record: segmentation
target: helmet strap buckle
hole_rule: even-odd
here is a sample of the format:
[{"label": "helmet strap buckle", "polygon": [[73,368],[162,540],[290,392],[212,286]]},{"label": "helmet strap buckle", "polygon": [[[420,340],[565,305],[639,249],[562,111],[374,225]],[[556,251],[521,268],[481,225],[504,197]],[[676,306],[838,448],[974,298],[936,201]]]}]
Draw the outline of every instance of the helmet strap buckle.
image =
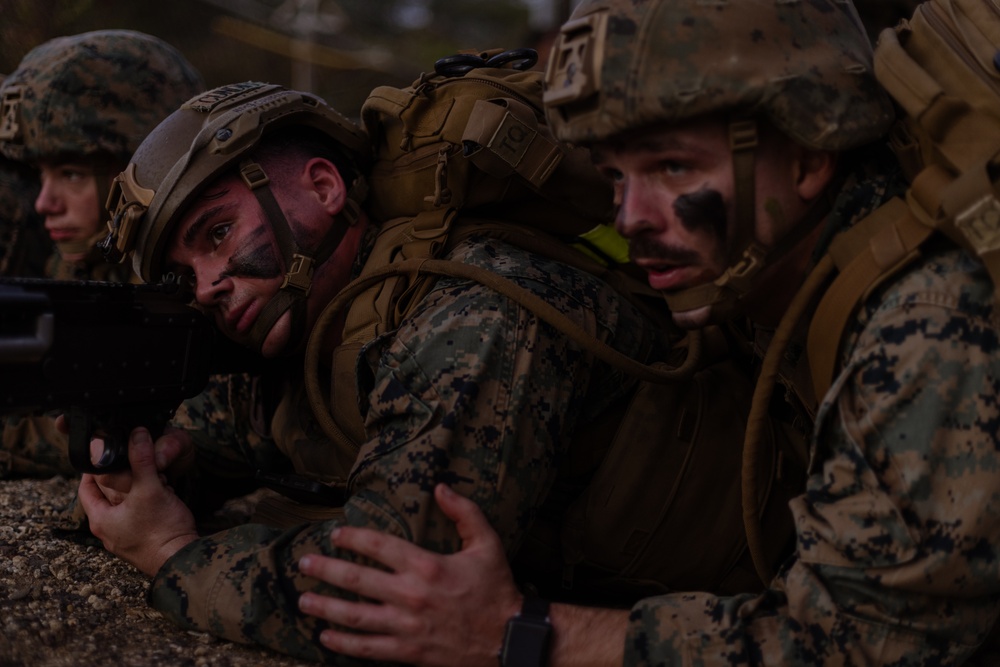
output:
[{"label": "helmet strap buckle", "polygon": [[764,268],[768,254],[757,243],[752,243],[744,251],[739,260],[728,269],[725,274],[715,283],[721,287],[727,287],[742,296],[748,292],[756,275]]},{"label": "helmet strap buckle", "polygon": [[301,292],[301,296],[307,296],[311,288],[312,278],[314,267],[314,258],[297,253],[293,253],[290,268],[286,274],[281,287],[282,291],[287,288]]},{"label": "helmet strap buckle", "polygon": [[261,166],[253,161],[247,160],[240,164],[239,172],[241,177],[244,182],[252,191],[269,184],[270,180]]},{"label": "helmet strap buckle", "polygon": [[729,137],[731,150],[735,153],[755,149],[758,144],[757,122],[751,118],[750,119],[732,120],[729,125]]}]

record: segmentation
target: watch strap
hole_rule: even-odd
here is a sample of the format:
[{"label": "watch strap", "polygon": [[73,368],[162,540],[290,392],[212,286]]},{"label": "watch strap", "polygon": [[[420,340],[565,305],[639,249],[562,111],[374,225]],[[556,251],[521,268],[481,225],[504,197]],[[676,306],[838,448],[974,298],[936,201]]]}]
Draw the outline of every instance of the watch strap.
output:
[{"label": "watch strap", "polygon": [[526,595],[524,598],[520,615],[523,617],[528,617],[540,619],[547,623],[549,622],[549,613],[550,605],[549,601],[539,597],[530,595]]},{"label": "watch strap", "polygon": [[548,601],[532,595],[525,595],[520,613],[508,620],[502,645],[498,656],[500,667],[543,667],[547,664],[552,633],[552,628],[549,616],[550,605]]}]

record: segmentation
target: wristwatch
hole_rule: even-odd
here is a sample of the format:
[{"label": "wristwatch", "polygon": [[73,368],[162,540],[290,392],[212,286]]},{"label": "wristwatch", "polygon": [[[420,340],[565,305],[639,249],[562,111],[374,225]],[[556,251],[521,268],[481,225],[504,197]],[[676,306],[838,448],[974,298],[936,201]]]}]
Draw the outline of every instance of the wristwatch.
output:
[{"label": "wristwatch", "polygon": [[549,616],[549,602],[540,598],[529,595],[525,595],[520,613],[509,619],[506,625],[505,633],[499,656],[500,667],[543,667],[547,664],[552,632],[552,628]]}]

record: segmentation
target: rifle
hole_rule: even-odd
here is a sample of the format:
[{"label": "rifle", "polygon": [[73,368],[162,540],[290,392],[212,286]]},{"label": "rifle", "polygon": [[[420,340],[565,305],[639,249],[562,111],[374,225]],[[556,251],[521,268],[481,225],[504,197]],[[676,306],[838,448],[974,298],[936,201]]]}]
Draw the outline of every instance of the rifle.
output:
[{"label": "rifle", "polygon": [[[105,473],[128,468],[127,445],[130,431],[137,426],[149,427],[155,440],[181,403],[203,391],[211,374],[251,370],[258,362],[256,356],[223,337],[203,313],[183,301],[177,284],[138,285],[88,281],[62,281],[26,278],[3,278],[0,287],[0,414],[31,413],[61,410],[68,417],[70,462],[79,472]],[[104,440],[104,453],[96,463],[91,460],[90,441],[94,436]]]}]

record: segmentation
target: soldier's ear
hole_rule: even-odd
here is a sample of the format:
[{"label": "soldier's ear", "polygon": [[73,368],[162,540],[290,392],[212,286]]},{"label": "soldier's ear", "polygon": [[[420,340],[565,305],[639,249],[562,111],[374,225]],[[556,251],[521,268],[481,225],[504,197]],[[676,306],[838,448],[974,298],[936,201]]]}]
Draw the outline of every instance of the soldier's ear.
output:
[{"label": "soldier's ear", "polygon": [[837,154],[833,152],[800,147],[795,166],[795,172],[796,186],[799,196],[806,201],[811,201],[820,195],[832,181],[837,169]]},{"label": "soldier's ear", "polygon": [[345,203],[347,193],[345,183],[336,166],[327,159],[316,157],[309,160],[303,167],[302,176],[306,189],[315,196],[317,200],[331,216],[341,211]]}]

